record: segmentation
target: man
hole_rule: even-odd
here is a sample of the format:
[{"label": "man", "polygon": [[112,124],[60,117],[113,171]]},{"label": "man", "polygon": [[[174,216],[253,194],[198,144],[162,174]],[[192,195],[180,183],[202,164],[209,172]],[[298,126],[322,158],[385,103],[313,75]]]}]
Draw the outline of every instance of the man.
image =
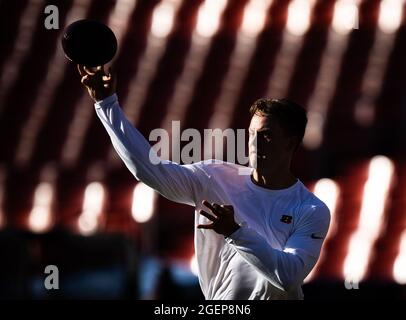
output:
[{"label": "man", "polygon": [[301,284],[316,263],[329,226],[330,216],[328,208],[293,175],[290,169],[291,160],[304,135],[307,118],[303,108],[287,100],[257,100],[250,109],[251,113],[249,153],[252,170],[252,175],[239,175],[240,164],[201,162],[189,165],[181,165],[168,161],[159,162],[146,139],[126,119],[119,105],[115,89],[115,77],[110,72],[107,76],[101,66],[93,71],[79,65],[82,82],[87,88],[94,101],[97,114],[108,133],[117,152],[134,176],[170,200],[196,206],[195,217],[195,248],[198,265],[199,282],[206,299],[303,299]]}]

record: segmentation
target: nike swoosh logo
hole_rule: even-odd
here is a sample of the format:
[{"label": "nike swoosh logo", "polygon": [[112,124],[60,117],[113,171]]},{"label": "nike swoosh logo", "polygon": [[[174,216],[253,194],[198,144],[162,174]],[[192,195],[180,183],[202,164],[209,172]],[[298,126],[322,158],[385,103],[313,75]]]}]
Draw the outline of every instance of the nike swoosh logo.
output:
[{"label": "nike swoosh logo", "polygon": [[317,233],[312,233],[311,236],[312,239],[322,239],[325,237],[321,237],[316,234]]}]

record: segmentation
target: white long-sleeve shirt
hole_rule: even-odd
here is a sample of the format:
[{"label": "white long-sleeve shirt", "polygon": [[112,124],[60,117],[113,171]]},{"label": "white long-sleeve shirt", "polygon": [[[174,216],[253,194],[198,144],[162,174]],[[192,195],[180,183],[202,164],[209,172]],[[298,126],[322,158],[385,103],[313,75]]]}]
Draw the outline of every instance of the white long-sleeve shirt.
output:
[{"label": "white long-sleeve shirt", "polygon": [[278,190],[272,190],[258,186],[251,181],[250,175],[240,175],[239,170],[242,166],[225,162],[217,163],[205,161],[183,166],[170,161],[161,162],[147,140],[126,118],[119,105],[115,94],[95,104],[97,114],[108,133],[117,152],[134,176],[167,198],[176,202],[195,206],[195,225],[210,223],[208,219],[198,213],[199,209],[203,209],[202,200],[234,206],[235,221],[242,226],[227,238],[211,230],[195,228],[194,236],[200,286],[206,299],[303,299],[301,283],[317,262],[323,241],[328,231],[330,216],[327,206],[306,188],[299,180],[289,188]]}]

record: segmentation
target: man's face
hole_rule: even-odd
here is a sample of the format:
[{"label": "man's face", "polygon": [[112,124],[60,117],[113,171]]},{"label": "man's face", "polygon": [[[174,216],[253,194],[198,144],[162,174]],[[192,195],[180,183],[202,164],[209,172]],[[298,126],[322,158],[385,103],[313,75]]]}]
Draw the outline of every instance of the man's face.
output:
[{"label": "man's face", "polygon": [[264,168],[264,165],[270,162],[271,160],[276,161],[283,161],[287,159],[286,157],[290,155],[291,149],[291,140],[280,126],[275,117],[267,117],[259,113],[254,115],[251,120],[249,128],[249,159],[251,167],[255,168],[259,167]]}]

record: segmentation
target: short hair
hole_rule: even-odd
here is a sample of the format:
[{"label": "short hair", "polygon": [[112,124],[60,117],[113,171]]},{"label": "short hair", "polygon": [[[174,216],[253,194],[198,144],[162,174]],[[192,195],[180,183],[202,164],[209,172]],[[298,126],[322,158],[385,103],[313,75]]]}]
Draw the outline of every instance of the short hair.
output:
[{"label": "short hair", "polygon": [[296,103],[290,100],[286,99],[269,99],[263,98],[257,100],[252,104],[250,108],[250,112],[251,116],[258,114],[262,114],[267,117],[274,116],[277,118],[278,123],[288,136],[294,136],[298,138],[298,146],[302,141],[304,136],[307,123],[307,118],[306,111],[303,107]]}]

